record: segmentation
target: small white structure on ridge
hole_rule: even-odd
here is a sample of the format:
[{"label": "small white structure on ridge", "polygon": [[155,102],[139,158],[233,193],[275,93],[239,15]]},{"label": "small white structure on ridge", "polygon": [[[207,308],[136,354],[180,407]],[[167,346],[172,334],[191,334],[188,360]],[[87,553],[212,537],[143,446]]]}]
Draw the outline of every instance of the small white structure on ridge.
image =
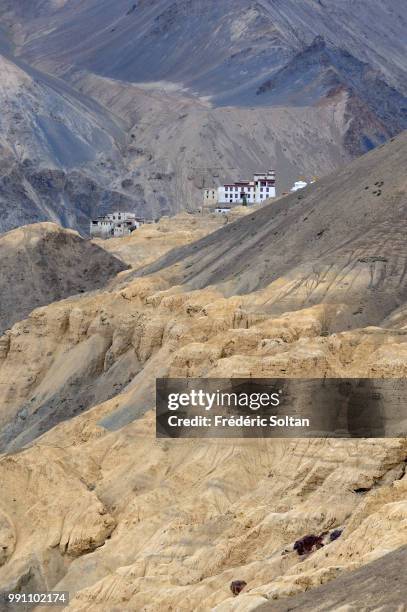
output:
[{"label": "small white structure on ridge", "polygon": [[308,183],[302,180],[298,180],[300,181],[295,182],[293,187],[291,188],[291,192],[295,192],[299,190],[303,189],[308,186]]},{"label": "small white structure on ridge", "polygon": [[224,214],[222,215],[229,214],[231,211],[231,206],[222,205],[224,206],[218,205],[214,210],[215,214]]}]

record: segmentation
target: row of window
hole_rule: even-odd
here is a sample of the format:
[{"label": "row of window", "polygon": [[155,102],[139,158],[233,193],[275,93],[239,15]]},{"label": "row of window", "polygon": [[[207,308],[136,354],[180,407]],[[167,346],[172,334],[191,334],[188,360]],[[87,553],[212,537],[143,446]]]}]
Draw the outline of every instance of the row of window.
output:
[{"label": "row of window", "polygon": [[[229,197],[229,202],[232,203],[238,201],[242,201],[243,199],[243,197],[233,196],[233,194],[225,197]],[[265,194],[260,194],[260,200],[267,199],[267,195]],[[248,196],[247,199],[248,202],[252,202],[254,200],[252,196]]]},{"label": "row of window", "polygon": [[[226,191],[230,191],[228,190],[232,191],[235,190],[233,191],[238,191],[242,188],[238,187],[227,187],[226,185],[225,190]],[[251,191],[255,188],[253,187],[249,187],[246,189],[249,189]]]},{"label": "row of window", "polygon": [[[229,186],[225,186],[225,191],[237,191],[243,188],[248,190],[251,191],[255,190],[255,186]],[[265,182],[265,181],[260,183],[260,185],[260,187],[274,187],[275,183],[271,181]],[[257,188],[259,185],[256,185]]]},{"label": "row of window", "polygon": [[[225,192],[229,192],[227,191],[234,192],[232,191],[237,192],[241,191],[241,189],[237,187],[225,187]],[[270,191],[270,187],[261,187],[260,190],[262,193],[265,189],[268,193]],[[249,188],[249,190],[244,192],[247,193],[249,196],[253,191],[254,193],[254,188]]]},{"label": "row of window", "polygon": [[[238,193],[240,192],[236,193],[225,194],[227,198],[228,197],[243,197],[244,195],[250,198],[255,196],[255,194],[251,193],[242,192]],[[269,194],[270,193],[270,189],[268,188],[263,189],[263,187],[260,191],[260,195],[262,195],[265,193]]]},{"label": "row of window", "polygon": [[[114,221],[112,220],[108,220],[104,221],[92,221],[92,225],[100,225],[109,226],[113,225]],[[130,225],[128,226],[135,224],[135,220],[123,220],[123,221],[119,223],[115,222],[119,227],[122,225]]]}]

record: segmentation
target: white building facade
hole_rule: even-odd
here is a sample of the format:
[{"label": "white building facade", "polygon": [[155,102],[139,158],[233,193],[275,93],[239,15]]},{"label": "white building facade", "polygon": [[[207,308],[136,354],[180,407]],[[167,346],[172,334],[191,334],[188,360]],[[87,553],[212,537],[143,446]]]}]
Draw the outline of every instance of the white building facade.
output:
[{"label": "white building facade", "polygon": [[135,213],[117,211],[97,218],[98,219],[90,221],[90,233],[92,237],[109,238],[129,235],[143,224],[144,220],[136,217]]},{"label": "white building facade", "polygon": [[222,204],[243,205],[261,204],[268,199],[276,197],[276,175],[274,171],[262,173],[255,173],[252,181],[239,181],[221,186],[217,190],[213,189],[204,189],[204,205]]}]

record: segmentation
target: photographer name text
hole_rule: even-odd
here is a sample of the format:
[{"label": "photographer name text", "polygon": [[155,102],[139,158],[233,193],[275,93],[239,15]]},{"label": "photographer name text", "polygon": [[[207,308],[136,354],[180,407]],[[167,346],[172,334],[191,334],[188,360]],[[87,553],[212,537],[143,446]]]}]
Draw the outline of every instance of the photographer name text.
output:
[{"label": "photographer name text", "polygon": [[200,415],[192,417],[179,417],[175,415],[168,416],[168,425],[175,428],[180,427],[186,428],[205,427],[223,427],[227,428],[234,427],[245,428],[269,427],[310,428],[310,419],[306,418],[300,418],[288,415],[282,416],[271,415],[266,417],[256,416],[229,416],[217,415],[212,417]]}]

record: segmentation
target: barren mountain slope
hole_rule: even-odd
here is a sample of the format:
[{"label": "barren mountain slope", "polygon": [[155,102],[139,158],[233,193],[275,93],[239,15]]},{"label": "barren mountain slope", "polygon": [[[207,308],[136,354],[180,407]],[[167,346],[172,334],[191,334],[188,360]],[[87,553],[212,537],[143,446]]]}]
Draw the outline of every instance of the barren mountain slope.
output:
[{"label": "barren mountain slope", "polygon": [[197,214],[185,213],[170,217],[162,217],[157,223],[144,225],[127,237],[113,238],[106,240],[94,239],[93,242],[133,268],[138,268],[153,262],[157,259],[173,249],[196,241],[226,224],[250,213],[249,208],[241,206],[236,208],[227,215],[221,215],[213,213],[203,215]]},{"label": "barren mountain slope", "polygon": [[[397,266],[392,264],[399,293],[385,302],[395,308],[382,327],[373,327],[377,313],[371,308],[364,313],[364,327],[347,330],[343,314],[353,309],[349,281],[369,297],[369,272],[350,279],[333,274],[328,302],[319,291],[300,300],[296,284],[302,284],[297,252],[289,254],[298,235],[295,217],[299,204],[313,197],[316,210],[318,189],[328,212],[340,192],[332,177],[332,193],[323,181],[300,202],[289,198],[249,215],[184,249],[201,255],[204,264],[223,239],[224,257],[234,248],[239,266],[247,262],[254,277],[257,265],[252,246],[254,219],[260,218],[268,233],[282,205],[294,221],[285,227],[287,248],[279,256],[294,259],[291,276],[281,273],[278,286],[283,295],[294,287],[293,307],[278,315],[270,311],[269,303],[276,300],[276,282],[253,280],[259,290],[238,294],[214,275],[204,279],[197,266],[198,254],[182,263],[179,253],[163,259],[180,261],[147,276],[131,279],[122,275],[111,289],[65,300],[34,311],[27,320],[15,325],[0,341],[0,392],[1,446],[10,453],[1,456],[0,589],[70,589],[70,610],[210,611],[253,610],[265,603],[308,590],[364,565],[406,544],[407,482],[405,473],[407,450],[406,439],[350,440],[156,440],[154,422],[154,379],[158,376],[214,376],[295,377],[330,376],[403,377],[407,376],[407,313]],[[396,174],[383,201],[390,219],[379,255],[392,261],[397,249],[403,266],[404,234],[393,223],[393,214],[406,198],[406,188]],[[348,168],[349,182],[345,194],[355,202],[360,192],[353,171],[363,180],[380,159],[398,160],[405,146],[405,136]],[[302,561],[292,549],[293,542],[305,534],[343,528],[342,536]],[[369,207],[370,216],[360,215],[358,232],[368,234],[375,209]],[[230,581],[245,580],[248,586],[238,598],[231,598]],[[342,248],[341,220],[328,248]],[[305,249],[303,266],[319,252],[313,243]],[[383,273],[382,292],[395,290]],[[233,280],[232,253],[225,264]],[[195,288],[183,280],[190,269]],[[238,236],[233,246],[228,237],[229,230]],[[312,231],[319,232],[319,220]]]},{"label": "barren mountain slope", "polygon": [[[165,83],[131,85],[109,79],[80,74],[73,81],[76,87],[89,96],[94,95],[108,107],[128,122],[130,144],[128,148],[127,177],[132,183],[125,193],[132,194],[145,205],[151,203],[165,214],[175,210],[198,208],[202,203],[202,187],[216,186],[226,181],[248,178],[259,168],[274,168],[277,173],[278,193],[288,190],[301,173],[308,177],[325,175],[351,160],[354,154],[365,146],[362,141],[366,133],[377,143],[390,135],[388,128],[364,109],[355,126],[348,111],[349,94],[344,90],[338,91],[330,98],[315,106],[265,106],[261,108],[242,106],[215,107],[204,99],[195,97],[178,86]],[[349,148],[345,143],[346,138],[351,138]]]},{"label": "barren mountain slope", "polygon": [[405,164],[407,157],[407,131],[389,143],[360,158],[341,171],[324,178],[300,193],[296,193],[264,207],[234,224],[226,226],[193,245],[188,245],[167,255],[140,273],[164,272],[176,284],[181,282],[191,288],[200,288],[214,284],[228,295],[239,293],[243,294],[266,287],[270,289],[271,297],[267,304],[268,309],[273,312],[320,303],[346,303],[351,316],[346,323],[353,327],[367,322],[380,323],[393,310],[404,303],[406,298],[405,272],[406,266],[406,226],[407,212]]},{"label": "barren mountain slope", "polygon": [[[25,222],[48,218],[87,232],[87,217],[116,208],[135,210],[152,217],[198,207],[202,202],[202,186],[215,186],[226,180],[249,178],[254,171],[271,167],[277,169],[279,193],[286,191],[299,176],[323,176],[361,153],[381,143],[407,127],[406,78],[405,17],[401,0],[364,2],[297,0],[226,1],[174,0],[57,2],[39,1],[30,4],[0,0],[0,22],[6,29],[0,32],[0,46],[10,59],[30,72],[36,66],[39,83],[46,79],[39,69],[63,78],[52,82],[58,93],[68,81],[67,95],[72,98],[72,87],[82,94],[77,97],[79,122],[75,121],[74,108],[57,114],[57,126],[45,104],[45,129],[40,130],[46,152],[55,156],[54,164],[45,168],[41,157],[25,154],[12,173],[7,171],[2,201],[14,204],[6,208],[6,229]],[[99,128],[106,120],[107,138],[90,148],[82,140],[82,123],[95,111]],[[65,147],[71,166],[61,168],[60,156]],[[111,139],[111,123],[120,131],[120,138]],[[24,91],[19,106],[31,103]],[[5,113],[5,124],[12,125],[13,117]],[[35,137],[36,123],[27,125]]]},{"label": "barren mountain slope", "polygon": [[[348,130],[346,103],[347,93],[343,92],[324,106],[316,108],[266,108],[261,113],[249,108],[215,108],[177,89],[168,91],[165,85],[148,88],[87,76],[74,81],[79,93],[61,81],[47,76],[9,56],[0,60],[3,89],[3,110],[0,125],[0,229],[7,230],[28,222],[51,220],[87,233],[90,217],[116,209],[132,210],[149,218],[199,206],[202,201],[202,186],[217,183],[227,177],[237,179],[244,173],[248,176],[260,167],[275,167],[279,176],[279,189],[287,188],[298,177],[299,168],[309,176],[329,172],[352,157],[341,142]],[[377,133],[389,134],[382,125]],[[105,106],[94,103],[92,96]]]},{"label": "barren mountain slope", "polygon": [[146,1],[118,0],[113,3],[108,0],[94,0],[53,3],[35,2],[29,12],[23,0],[1,0],[0,9],[17,34],[19,52],[31,61],[59,73],[80,69],[121,80],[134,82],[167,80],[183,83],[202,93],[218,95],[227,91],[235,93],[251,86],[283,64],[305,45],[310,44],[316,36],[321,35],[338,47],[342,47],[382,72],[390,83],[405,87],[406,17],[402,0],[371,0],[367,6],[365,0],[350,2],[346,0],[284,0],[262,0],[255,2],[248,0],[165,0]]},{"label": "barren mountain slope", "polygon": [[[53,79],[50,86],[43,75],[33,76],[9,60],[4,60],[0,65],[3,69],[4,99],[1,127],[4,136],[0,142],[2,175],[0,179],[0,229],[7,230],[27,222],[50,220],[88,232],[89,218],[118,208],[135,211],[149,218],[199,206],[202,201],[202,187],[229,178],[249,177],[258,168],[274,167],[277,171],[279,191],[289,186],[297,177],[300,168],[307,176],[328,173],[352,157],[341,142],[348,131],[347,92],[340,92],[323,106],[312,108],[264,108],[261,113],[251,108],[214,108],[178,90],[169,91],[164,87],[143,88],[89,77],[79,79],[75,84],[80,90],[79,99],[69,98],[73,90],[63,91],[61,81]],[[111,115],[105,110],[89,109],[86,105],[92,95],[123,119],[124,131],[119,127],[109,129]],[[369,134],[376,127],[374,123],[365,126]],[[380,125],[377,133],[387,130]]]},{"label": "barren mountain slope", "polygon": [[126,267],[123,263],[100,248],[84,240],[75,232],[62,229],[52,223],[42,223],[23,227],[0,236],[0,332],[2,333],[16,322],[24,318],[35,308],[71,295],[100,288],[111,278]]},{"label": "barren mountain slope", "polygon": [[404,546],[399,549],[369,564],[362,568],[341,576],[328,584],[306,593],[291,598],[287,601],[268,603],[258,609],[264,612],[333,612],[342,606],[346,606],[351,610],[367,612],[379,612],[379,610],[394,611],[403,611],[407,598],[407,594],[401,568],[405,567],[407,548]]},{"label": "barren mountain slope", "polygon": [[119,154],[119,145],[124,144],[123,123],[90,98],[80,93],[62,81],[40,72],[8,53],[0,56],[0,66],[1,82],[0,94],[3,108],[0,127],[2,136],[7,144],[15,153],[18,159],[22,161],[28,158],[44,164],[56,164],[63,168],[71,168],[84,163],[97,160],[98,156]]},{"label": "barren mountain slope", "polygon": [[[137,210],[137,201],[120,187],[120,181],[127,173],[122,157],[126,142],[125,123],[90,98],[76,91],[64,82],[44,74],[16,59],[6,50],[4,55],[0,55],[0,96],[2,107],[0,122],[0,231],[6,231],[25,223],[50,220],[88,232],[90,217],[119,205]],[[117,181],[112,189],[113,175]]]}]

